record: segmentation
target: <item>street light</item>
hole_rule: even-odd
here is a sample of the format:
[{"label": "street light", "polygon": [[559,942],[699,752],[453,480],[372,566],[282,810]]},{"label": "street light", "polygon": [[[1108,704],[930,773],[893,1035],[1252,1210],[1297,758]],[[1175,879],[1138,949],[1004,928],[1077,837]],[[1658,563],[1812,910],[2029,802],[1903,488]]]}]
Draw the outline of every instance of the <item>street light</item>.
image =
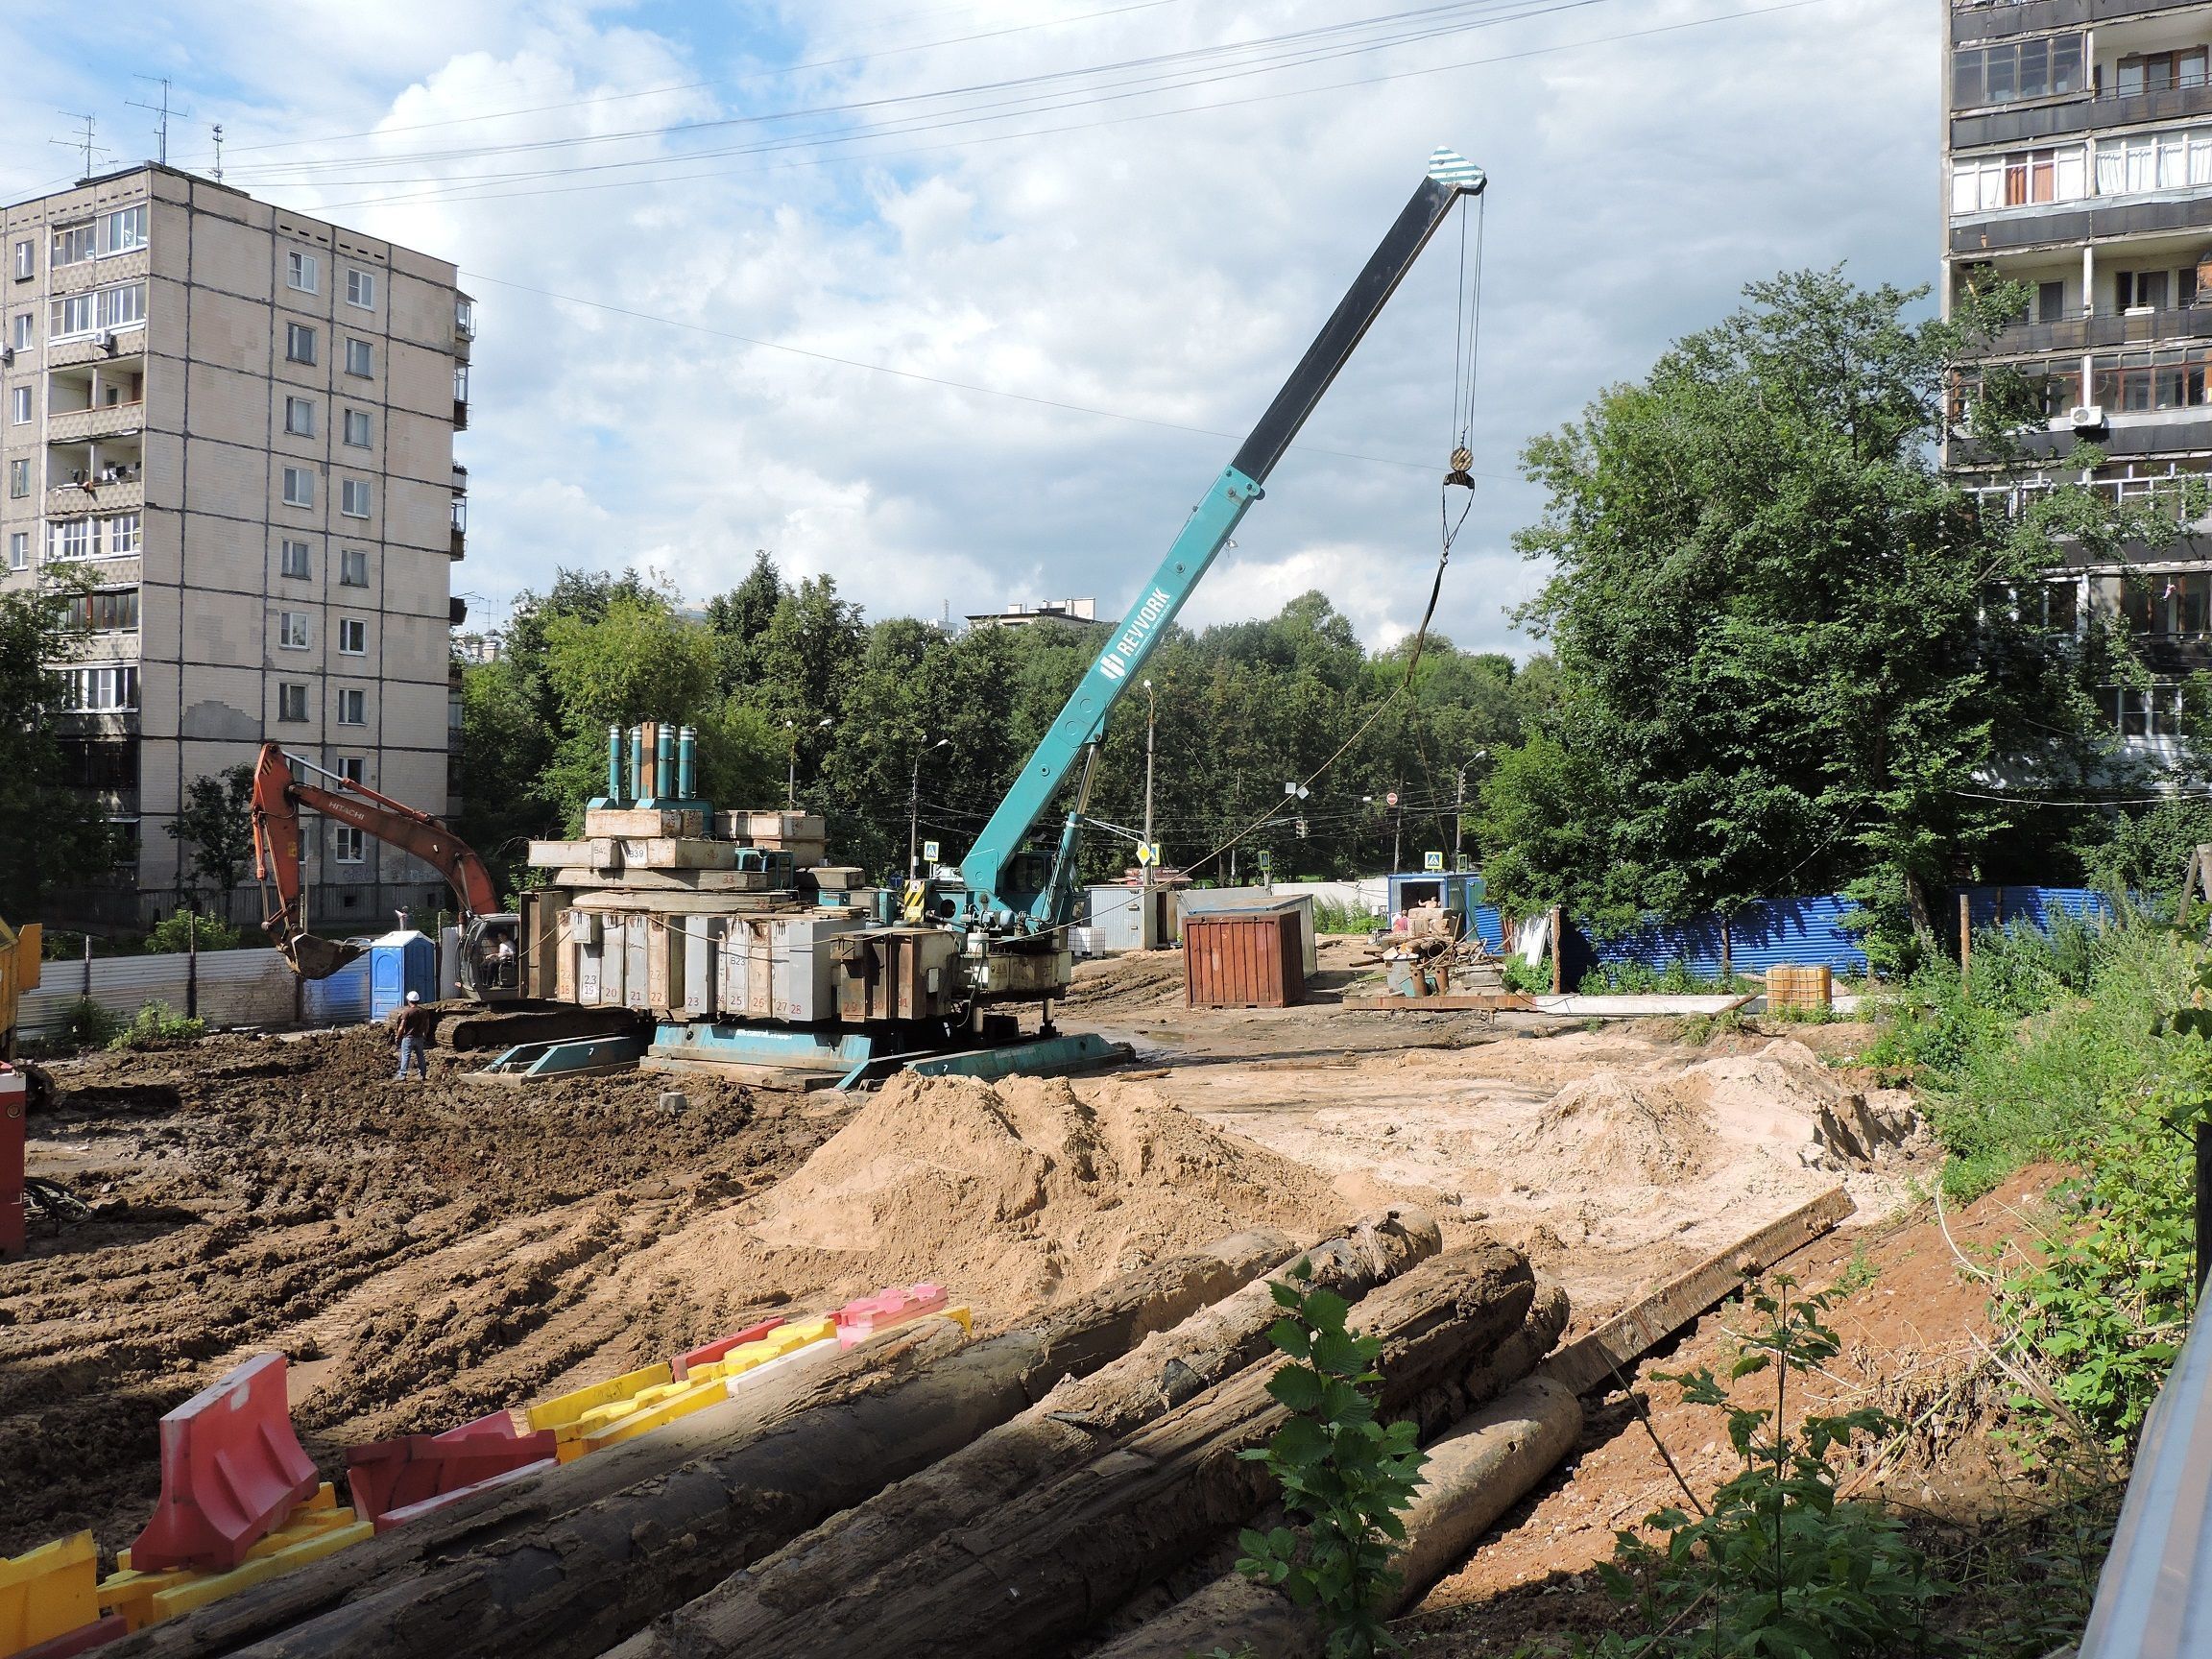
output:
[{"label": "street light", "polygon": [[[796,810],[795,788],[796,756],[798,740],[796,719],[787,718],[785,724],[789,739],[789,752],[787,767],[787,784],[786,803],[787,810]],[[824,717],[810,729],[817,732],[827,729],[833,723],[831,718]]]},{"label": "street light", "polygon": [[932,743],[925,737],[922,746],[917,749],[914,758],[910,781],[909,817],[909,881],[919,878],[918,854],[918,784],[920,764],[926,755],[935,750],[950,746],[950,738],[941,738]]}]

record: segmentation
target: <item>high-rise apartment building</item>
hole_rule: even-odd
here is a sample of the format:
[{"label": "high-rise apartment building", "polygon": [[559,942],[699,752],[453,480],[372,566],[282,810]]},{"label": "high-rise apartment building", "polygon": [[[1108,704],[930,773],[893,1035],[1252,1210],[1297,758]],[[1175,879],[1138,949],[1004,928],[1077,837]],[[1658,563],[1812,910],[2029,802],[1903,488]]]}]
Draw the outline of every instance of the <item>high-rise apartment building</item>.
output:
[{"label": "high-rise apartment building", "polygon": [[[264,738],[429,812],[450,810],[449,626],[457,619],[449,575],[465,545],[465,471],[453,462],[453,434],[465,425],[471,310],[451,264],[254,201],[237,190],[165,167],[144,164],[5,208],[0,247],[0,585],[29,586],[66,564],[97,584],[82,604],[90,647],[66,668],[65,741],[83,786],[99,792],[129,849],[110,884],[71,896],[52,924],[132,926],[175,907],[191,885],[190,850],[168,831],[193,781],[252,760]],[[316,921],[381,929],[393,905],[439,901],[443,885],[422,866],[344,826],[323,825],[304,854]]]},{"label": "high-rise apartment building", "polygon": [[[2042,469],[2020,481],[1983,484],[1986,508],[2060,481],[2085,482],[2121,499],[2176,493],[2170,480],[2212,467],[2212,5],[2200,0],[2004,0],[1946,6],[1944,305],[1989,277],[2027,283],[2033,292],[2027,315],[1994,341],[1991,359],[2017,367],[2040,387],[2047,429],[2026,435],[2026,454]],[[2130,748],[2155,755],[2175,736],[2180,679],[2212,661],[2212,547],[2177,534],[2170,543],[2130,549],[2128,572],[2088,565],[2056,571],[2037,601],[2053,627],[2071,627],[2093,613],[2126,617],[2152,683],[2106,687],[2105,713]],[[2107,461],[2090,471],[2064,463],[2082,439],[2099,445]],[[1971,479],[1977,458],[1955,433],[1946,459]],[[1961,376],[1960,397],[1971,398],[1977,376]]]}]

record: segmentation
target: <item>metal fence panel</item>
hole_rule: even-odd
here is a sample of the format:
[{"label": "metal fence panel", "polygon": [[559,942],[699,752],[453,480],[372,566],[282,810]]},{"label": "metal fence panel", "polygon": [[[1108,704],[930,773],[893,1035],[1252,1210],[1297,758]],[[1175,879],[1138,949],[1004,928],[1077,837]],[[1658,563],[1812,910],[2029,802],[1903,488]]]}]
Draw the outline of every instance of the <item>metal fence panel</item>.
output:
[{"label": "metal fence panel", "polygon": [[2047,929],[2054,915],[2061,913],[2079,920],[2111,920],[2114,915],[2114,905],[2108,895],[2093,889],[2000,886],[1966,890],[1969,922],[1976,928],[2004,925],[2016,920],[2027,920],[2038,928]]},{"label": "metal fence panel", "polygon": [[[147,1002],[161,1001],[181,1015],[190,998],[191,957],[183,951],[44,963],[41,987],[23,998],[19,1016],[25,1034],[37,1035],[60,1029],[70,1006],[86,997],[112,1015],[129,1020]],[[198,957],[197,999],[198,1015],[211,1025],[281,1025],[296,1020],[295,979],[281,956],[273,950],[201,952]]]},{"label": "metal fence panel", "polygon": [[302,981],[303,1018],[307,1023],[321,1025],[367,1022],[371,1016],[369,960],[362,956],[325,979]]}]

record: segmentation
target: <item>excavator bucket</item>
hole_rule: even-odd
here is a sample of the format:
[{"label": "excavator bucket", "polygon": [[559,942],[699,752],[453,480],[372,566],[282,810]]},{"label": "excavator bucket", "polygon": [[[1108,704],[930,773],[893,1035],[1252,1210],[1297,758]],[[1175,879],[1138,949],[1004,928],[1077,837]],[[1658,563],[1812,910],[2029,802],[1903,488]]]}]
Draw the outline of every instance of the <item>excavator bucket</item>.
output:
[{"label": "excavator bucket", "polygon": [[278,948],[301,978],[319,980],[329,976],[364,953],[362,947],[336,942],[308,933],[299,933],[282,942]]}]

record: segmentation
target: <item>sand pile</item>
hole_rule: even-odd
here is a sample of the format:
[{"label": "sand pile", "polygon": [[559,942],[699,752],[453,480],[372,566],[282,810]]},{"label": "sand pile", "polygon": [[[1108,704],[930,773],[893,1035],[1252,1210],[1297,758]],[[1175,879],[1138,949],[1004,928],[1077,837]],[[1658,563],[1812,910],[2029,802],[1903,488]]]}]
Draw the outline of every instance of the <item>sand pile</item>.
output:
[{"label": "sand pile", "polygon": [[1668,1061],[1641,1067],[1603,1069],[1558,1091],[1533,1126],[1511,1144],[1516,1179],[1538,1188],[1589,1190],[1629,1183],[1679,1185],[1750,1159],[1771,1163],[1782,1169],[1863,1167],[1877,1156],[1881,1145],[1905,1138],[1911,1126],[1868,1110],[1863,1096],[1848,1093],[1810,1047],[1782,1038],[1751,1053],[1718,1057],[1684,1068]]},{"label": "sand pile", "polygon": [[892,1082],[788,1180],[735,1211],[734,1246],[752,1276],[790,1290],[842,1291],[922,1278],[943,1282],[978,1308],[1001,1315],[1087,1291],[1146,1262],[1193,1248],[1240,1228],[1264,1226],[1302,1239],[1321,1236],[1347,1208],[1320,1174],[1184,1114],[1141,1083],[903,1078]]}]

